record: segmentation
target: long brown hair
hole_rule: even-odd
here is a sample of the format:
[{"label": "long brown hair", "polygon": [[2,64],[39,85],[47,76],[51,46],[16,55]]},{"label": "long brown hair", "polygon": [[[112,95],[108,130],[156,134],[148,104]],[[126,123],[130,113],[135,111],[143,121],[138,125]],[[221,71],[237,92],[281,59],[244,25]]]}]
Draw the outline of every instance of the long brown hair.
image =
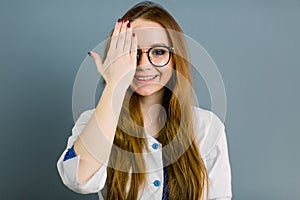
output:
[{"label": "long brown hair", "polygon": [[[186,83],[192,84],[187,56],[188,56],[186,44],[182,34],[175,34],[174,32],[182,33],[182,30],[175,20],[166,10],[156,3],[144,1],[131,8],[121,19],[127,18],[131,22],[138,18],[155,22],[160,24],[167,29],[168,35],[174,49],[172,56],[175,72],[165,88],[164,96],[162,105],[167,113],[164,126],[159,133],[159,140],[162,144],[163,148],[163,157],[165,163],[171,163],[166,167],[168,175],[169,199],[186,199],[199,200],[203,198],[204,188],[208,189],[208,175],[197,144],[194,139],[195,131],[192,123],[193,119],[192,107],[193,103],[192,92],[190,89],[186,89]],[[146,146],[146,141],[142,136],[144,130],[137,127],[143,126],[143,119],[139,105],[139,96],[129,88],[126,93],[118,123],[114,140],[114,144],[111,151],[109,165],[107,169],[106,192],[105,197],[110,200],[121,199],[133,200],[137,199],[139,190],[146,181],[145,168],[146,163],[142,157],[136,156],[124,156],[124,150],[133,154],[141,154]],[[181,148],[185,150],[174,163],[174,158],[177,156]],[[118,169],[129,169],[126,171]],[[132,168],[132,172],[128,171]],[[120,127],[126,127],[125,129]]]}]

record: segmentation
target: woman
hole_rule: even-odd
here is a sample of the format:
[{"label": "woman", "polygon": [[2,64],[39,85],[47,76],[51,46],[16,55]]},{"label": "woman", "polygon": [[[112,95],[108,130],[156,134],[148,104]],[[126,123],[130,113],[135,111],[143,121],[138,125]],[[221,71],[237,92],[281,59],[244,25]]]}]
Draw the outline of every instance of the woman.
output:
[{"label": "woman", "polygon": [[120,19],[116,23],[107,46],[104,60],[97,52],[88,52],[94,60],[98,70],[105,80],[106,84],[96,108],[82,113],[76,122],[66,148],[57,163],[59,173],[65,185],[79,193],[98,193],[100,199],[191,199],[195,200],[204,199],[231,199],[231,175],[224,126],[217,116],[211,112],[199,108],[193,107],[191,83],[186,46],[181,28],[170,14],[158,4],[150,2],[141,2],[132,8]]}]

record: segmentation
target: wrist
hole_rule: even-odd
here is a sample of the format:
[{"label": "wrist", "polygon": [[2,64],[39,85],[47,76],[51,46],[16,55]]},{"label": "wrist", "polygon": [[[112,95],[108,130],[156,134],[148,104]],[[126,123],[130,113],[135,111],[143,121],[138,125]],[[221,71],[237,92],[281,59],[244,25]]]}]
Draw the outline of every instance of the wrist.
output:
[{"label": "wrist", "polygon": [[125,93],[129,87],[130,86],[130,82],[129,84],[124,82],[125,81],[116,81],[112,80],[112,81],[106,83],[105,89],[106,88],[111,91],[115,91],[120,93],[124,93],[125,95]]}]

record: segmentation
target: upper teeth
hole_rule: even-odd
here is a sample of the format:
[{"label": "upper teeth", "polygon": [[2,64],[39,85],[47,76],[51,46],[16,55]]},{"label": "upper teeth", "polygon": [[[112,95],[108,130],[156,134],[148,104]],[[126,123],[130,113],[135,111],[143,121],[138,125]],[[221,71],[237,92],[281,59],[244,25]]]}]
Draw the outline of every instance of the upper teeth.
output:
[{"label": "upper teeth", "polygon": [[139,80],[144,80],[142,81],[146,80],[150,80],[156,77],[156,74],[155,76],[143,77],[135,77]]}]

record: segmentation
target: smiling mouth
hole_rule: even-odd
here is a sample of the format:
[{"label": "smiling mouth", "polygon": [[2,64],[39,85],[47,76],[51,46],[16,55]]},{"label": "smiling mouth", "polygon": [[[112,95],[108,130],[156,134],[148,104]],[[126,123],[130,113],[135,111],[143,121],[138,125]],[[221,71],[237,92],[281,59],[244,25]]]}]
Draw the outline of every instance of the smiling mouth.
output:
[{"label": "smiling mouth", "polygon": [[153,79],[157,77],[159,75],[156,75],[152,76],[135,76],[136,79],[140,81],[148,81]]}]

